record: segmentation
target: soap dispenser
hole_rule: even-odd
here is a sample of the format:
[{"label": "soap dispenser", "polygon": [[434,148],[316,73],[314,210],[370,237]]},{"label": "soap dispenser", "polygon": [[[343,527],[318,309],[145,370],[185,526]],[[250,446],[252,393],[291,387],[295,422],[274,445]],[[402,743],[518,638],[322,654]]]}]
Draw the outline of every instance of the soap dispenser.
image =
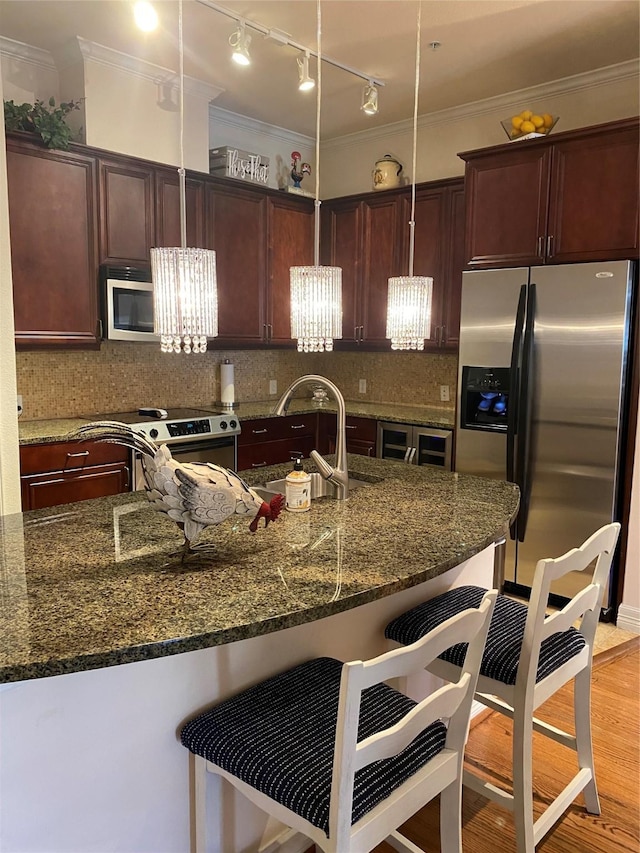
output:
[{"label": "soap dispenser", "polygon": [[293,470],[286,476],[285,483],[285,501],[286,509],[293,512],[304,512],[310,510],[311,504],[311,475],[304,471],[301,457],[299,456],[295,459]]}]

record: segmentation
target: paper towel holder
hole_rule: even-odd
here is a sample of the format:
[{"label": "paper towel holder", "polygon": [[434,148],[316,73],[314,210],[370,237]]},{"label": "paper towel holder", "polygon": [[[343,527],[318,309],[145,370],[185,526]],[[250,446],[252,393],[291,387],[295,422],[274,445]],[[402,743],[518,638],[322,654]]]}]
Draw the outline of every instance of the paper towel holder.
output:
[{"label": "paper towel holder", "polygon": [[239,407],[239,403],[235,401],[234,373],[234,367],[228,358],[225,358],[223,363],[220,367],[221,371],[221,397],[225,395],[222,387],[223,379],[222,372],[224,367],[228,369],[230,377],[231,387],[231,394],[234,395],[234,400],[228,400],[224,401],[221,399],[214,404],[223,412],[229,412],[233,411]]}]

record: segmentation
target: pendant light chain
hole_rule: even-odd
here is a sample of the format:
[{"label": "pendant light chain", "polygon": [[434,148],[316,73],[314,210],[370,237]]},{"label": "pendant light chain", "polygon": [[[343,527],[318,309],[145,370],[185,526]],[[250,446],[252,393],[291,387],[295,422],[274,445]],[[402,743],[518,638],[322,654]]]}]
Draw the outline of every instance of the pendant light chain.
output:
[{"label": "pendant light chain", "polygon": [[320,266],[320,204],[319,192],[320,180],[320,130],[322,82],[321,27],[321,0],[316,1],[317,20],[317,65],[315,167],[314,234],[314,265],[290,267],[290,278],[291,337],[297,340],[298,352],[332,352],[334,339],[342,338],[342,271],[339,267]]},{"label": "pendant light chain", "polygon": [[317,77],[316,122],[315,163],[316,174],[315,187],[314,218],[314,264],[317,268],[320,264],[319,252],[320,234],[320,205],[319,192],[320,170],[320,121],[321,111],[322,77],[321,34],[321,0],[317,0]]},{"label": "pendant light chain", "polygon": [[418,5],[416,50],[414,106],[413,123],[413,151],[412,174],[411,207],[410,224],[409,267],[409,276],[413,278],[414,264],[415,220],[416,176],[417,162],[417,128],[420,72],[421,44],[421,1],[419,0]]},{"label": "pendant light chain", "polygon": [[186,249],[186,181],[184,163],[184,52],[183,29],[183,0],[179,0],[179,69],[180,91],[180,109],[179,113],[180,127],[180,167],[178,171],[179,175],[180,209],[181,247]]},{"label": "pendant light chain", "polygon": [[151,267],[154,295],[154,332],[160,339],[161,351],[165,353],[204,353],[207,348],[207,339],[218,336],[218,307],[216,261],[216,251],[199,248],[187,248],[186,211],[186,178],[184,162],[184,68],[183,1],[178,1],[179,79],[179,145],[180,165],[178,169],[179,183],[180,247],[156,247],[150,249]]},{"label": "pendant light chain", "polygon": [[415,220],[417,157],[417,130],[421,48],[421,0],[418,0],[413,125],[413,158],[411,190],[411,208],[409,226],[409,267],[407,276],[399,276],[388,278],[388,289],[386,337],[390,339],[392,350],[423,350],[425,339],[430,338],[433,277],[420,275],[414,277]]}]

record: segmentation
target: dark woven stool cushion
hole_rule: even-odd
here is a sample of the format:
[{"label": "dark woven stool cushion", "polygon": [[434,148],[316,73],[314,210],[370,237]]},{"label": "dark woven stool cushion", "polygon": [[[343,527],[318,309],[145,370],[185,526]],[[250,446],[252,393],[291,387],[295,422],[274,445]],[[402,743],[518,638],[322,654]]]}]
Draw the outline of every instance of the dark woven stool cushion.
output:
[{"label": "dark woven stool cushion", "polygon": [[[209,760],[306,819],[328,834],[330,790],[342,662],[328,658],[318,658],[276,676],[224,702],[186,724],[181,733],[182,743],[191,751]],[[439,721],[426,728],[400,755],[370,764],[357,772],[355,777],[352,823],[357,821],[444,748],[447,727]],[[359,724],[359,741],[396,723],[416,704],[409,698],[382,684],[363,690]]]},{"label": "dark woven stool cushion", "polygon": [[[498,595],[488,635],[480,671],[482,675],[509,685],[515,684],[520,657],[526,619],[528,612],[528,607],[505,596]],[[452,616],[468,608],[478,608],[486,590],[481,587],[464,586],[446,592],[402,614],[387,625],[384,633],[387,638],[404,645],[411,644]],[[584,636],[573,628],[552,635],[544,640],[541,645],[536,681],[540,681],[581,651],[585,646]],[[462,668],[468,644],[456,644],[439,655],[443,659]]]}]

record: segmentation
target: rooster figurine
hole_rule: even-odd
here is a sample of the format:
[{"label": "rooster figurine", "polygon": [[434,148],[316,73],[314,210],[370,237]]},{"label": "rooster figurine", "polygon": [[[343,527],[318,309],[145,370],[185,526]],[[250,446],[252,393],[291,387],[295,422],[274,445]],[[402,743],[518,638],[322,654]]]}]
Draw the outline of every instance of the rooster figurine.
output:
[{"label": "rooster figurine", "polygon": [[101,421],[83,425],[69,434],[69,438],[89,439],[124,445],[139,453],[146,485],[146,494],[154,509],[164,513],[177,523],[185,538],[182,554],[182,560],[194,549],[192,544],[205,527],[218,523],[235,514],[253,517],[248,530],[256,532],[260,518],[265,518],[265,527],[280,516],[285,498],[281,494],[275,495],[268,504],[234,472],[211,463],[180,463],[173,459],[167,445],[157,445],[143,433],[119,422]]},{"label": "rooster figurine", "polygon": [[311,173],[311,166],[307,163],[301,163],[301,155],[298,151],[294,151],[291,153],[292,163],[291,176],[294,183],[294,187],[299,188],[301,187],[301,182],[305,174],[310,175]]}]

